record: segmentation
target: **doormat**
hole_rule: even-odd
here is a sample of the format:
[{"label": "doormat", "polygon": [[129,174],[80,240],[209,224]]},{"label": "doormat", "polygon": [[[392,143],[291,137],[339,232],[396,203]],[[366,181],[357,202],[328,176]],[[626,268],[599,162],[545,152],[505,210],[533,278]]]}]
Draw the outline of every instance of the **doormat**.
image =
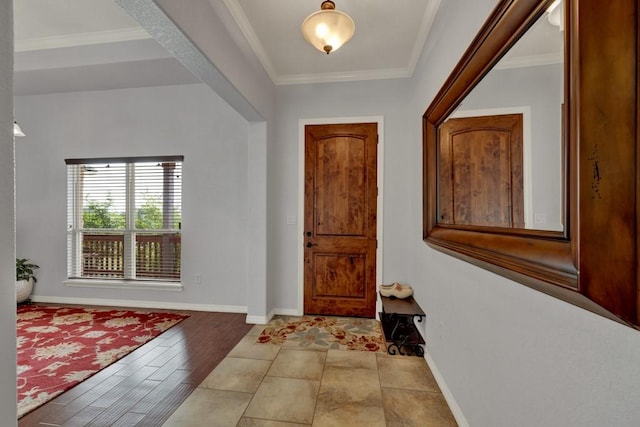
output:
[{"label": "doormat", "polygon": [[74,307],[64,307],[37,305],[24,305],[17,308],[17,413],[19,418],[38,407],[116,361],[189,316],[180,314],[124,310],[114,310]]},{"label": "doormat", "polygon": [[257,343],[266,343],[282,345],[284,347],[299,347],[322,350],[334,349],[368,351],[386,353],[386,345],[379,321],[372,319],[320,316],[275,316],[266,326],[257,339]]}]

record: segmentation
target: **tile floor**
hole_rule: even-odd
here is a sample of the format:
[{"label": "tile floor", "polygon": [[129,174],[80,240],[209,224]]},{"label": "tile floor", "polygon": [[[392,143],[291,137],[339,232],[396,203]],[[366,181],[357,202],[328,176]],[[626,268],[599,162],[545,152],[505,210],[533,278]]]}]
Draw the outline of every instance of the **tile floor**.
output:
[{"label": "tile floor", "polygon": [[209,375],[165,423],[165,427],[212,426],[266,427],[325,426],[422,426],[456,426],[455,421],[424,359],[419,357],[391,356],[380,353],[334,350],[303,350],[276,345],[254,343],[263,326],[256,325]]}]

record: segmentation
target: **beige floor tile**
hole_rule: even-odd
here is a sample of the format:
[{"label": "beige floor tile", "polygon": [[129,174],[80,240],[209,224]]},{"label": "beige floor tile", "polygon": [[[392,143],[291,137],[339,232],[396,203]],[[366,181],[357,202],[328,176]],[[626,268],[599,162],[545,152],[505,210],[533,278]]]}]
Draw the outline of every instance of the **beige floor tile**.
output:
[{"label": "beige floor tile", "polygon": [[284,422],[269,420],[265,420],[245,417],[240,420],[237,427],[306,427],[311,424],[303,424]]},{"label": "beige floor tile", "polygon": [[268,427],[332,426],[366,427],[385,426],[456,426],[455,421],[424,359],[417,357],[392,356],[367,352],[338,350],[319,351],[315,349],[255,343],[264,325],[256,325],[164,424],[171,427],[211,426]]},{"label": "beige floor tile", "polygon": [[286,340],[282,343],[282,347],[293,350],[293,349],[297,349],[305,351],[315,351],[326,352],[329,348],[325,345],[320,345],[313,343],[300,343],[299,341],[291,340]]},{"label": "beige floor tile", "polygon": [[383,404],[387,426],[394,427],[414,427],[432,426],[443,427],[458,426],[442,394],[438,393],[411,390],[391,389],[383,388],[382,392],[383,396]]},{"label": "beige floor tile", "polygon": [[259,387],[245,413],[246,417],[307,424],[312,422],[320,381],[273,377],[266,376]]},{"label": "beige floor tile", "polygon": [[327,352],[326,367],[354,368],[375,369],[377,368],[376,359],[376,353],[371,352],[348,350],[330,350]]},{"label": "beige floor tile", "polygon": [[318,399],[320,400],[334,402],[353,402],[365,404],[371,406],[380,406],[381,402],[381,388],[376,370],[358,368],[326,367],[324,371],[320,388]]},{"label": "beige floor tile", "polygon": [[203,388],[254,393],[257,389],[266,373],[269,369],[272,362],[266,360],[226,357],[220,363],[207,377],[199,386]]},{"label": "beige floor tile", "polygon": [[268,372],[269,376],[305,379],[312,380],[320,380],[322,376],[326,356],[326,352],[322,352],[307,350],[293,350],[283,348],[273,362]]},{"label": "beige floor tile", "polygon": [[222,427],[235,426],[242,416],[251,399],[252,395],[248,393],[244,393],[197,388],[171,416],[163,425],[165,427],[199,427],[203,426],[214,427]]},{"label": "beige floor tile", "polygon": [[423,358],[412,356],[400,356],[378,355],[377,358],[381,387],[424,391],[441,392],[428,366]]},{"label": "beige floor tile", "polygon": [[264,329],[266,325],[263,325],[257,324],[253,326],[246,335],[247,336],[251,336],[258,337]]},{"label": "beige floor tile", "polygon": [[280,345],[256,343],[256,336],[245,336],[231,351],[227,356],[255,359],[270,360],[274,360],[280,349]]},{"label": "beige floor tile", "polygon": [[319,400],[316,407],[313,424],[314,427],[341,427],[345,426],[354,427],[385,427],[385,415],[381,405],[371,405],[352,402],[325,401]]}]

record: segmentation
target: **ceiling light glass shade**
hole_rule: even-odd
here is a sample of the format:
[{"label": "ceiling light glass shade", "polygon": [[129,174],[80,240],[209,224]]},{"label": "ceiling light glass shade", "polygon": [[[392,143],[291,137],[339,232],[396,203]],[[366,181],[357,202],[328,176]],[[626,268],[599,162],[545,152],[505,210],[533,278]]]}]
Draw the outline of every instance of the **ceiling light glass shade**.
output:
[{"label": "ceiling light glass shade", "polygon": [[322,3],[321,10],[313,13],[306,18],[302,25],[302,32],[304,37],[308,42],[319,50],[328,54],[338,49],[353,37],[355,30],[355,24],[351,17],[342,12],[335,10],[335,4],[331,1],[327,0]]},{"label": "ceiling light glass shade", "polygon": [[26,136],[17,123],[17,122],[14,121],[14,126],[13,133],[14,131],[14,136],[18,137],[22,137]]}]

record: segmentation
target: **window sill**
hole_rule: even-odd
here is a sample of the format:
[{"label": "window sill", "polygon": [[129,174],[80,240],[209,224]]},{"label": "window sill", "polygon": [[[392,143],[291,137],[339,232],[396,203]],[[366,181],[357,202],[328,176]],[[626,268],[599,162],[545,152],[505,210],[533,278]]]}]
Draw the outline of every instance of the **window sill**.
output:
[{"label": "window sill", "polygon": [[65,286],[73,287],[96,288],[104,288],[130,290],[151,290],[168,291],[181,292],[183,287],[181,282],[140,281],[114,280],[86,279],[68,279],[63,282]]}]

